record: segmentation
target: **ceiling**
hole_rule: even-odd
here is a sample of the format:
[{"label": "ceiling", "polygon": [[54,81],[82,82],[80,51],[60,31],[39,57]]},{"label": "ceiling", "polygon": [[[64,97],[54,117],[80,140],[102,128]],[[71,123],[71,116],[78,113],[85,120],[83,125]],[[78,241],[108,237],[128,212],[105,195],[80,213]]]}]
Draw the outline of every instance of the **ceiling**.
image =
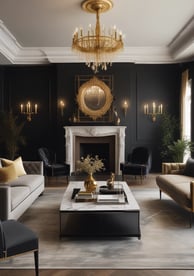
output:
[{"label": "ceiling", "polygon": [[[15,1],[11,0],[0,0],[0,64],[33,64],[78,62],[82,61],[71,51],[72,35],[76,27],[83,27],[87,32],[88,24],[95,25],[95,14],[87,13],[81,9],[81,0],[19,0]],[[113,0],[114,7],[108,12],[101,14],[100,19],[101,24],[108,28],[114,25],[124,33],[124,49],[114,61],[121,62],[150,63],[175,63],[190,60],[194,61],[194,0]]]}]

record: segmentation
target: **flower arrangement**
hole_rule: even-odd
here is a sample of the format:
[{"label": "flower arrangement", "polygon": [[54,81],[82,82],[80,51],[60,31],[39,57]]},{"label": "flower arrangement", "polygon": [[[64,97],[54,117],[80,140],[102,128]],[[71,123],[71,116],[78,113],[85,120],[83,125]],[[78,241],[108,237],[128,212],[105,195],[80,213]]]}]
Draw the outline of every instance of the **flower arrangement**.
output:
[{"label": "flower arrangement", "polygon": [[90,156],[92,155],[88,155],[84,158],[83,156],[78,162],[77,160],[77,167],[78,167],[77,171],[80,172],[85,172],[89,174],[92,174],[98,171],[104,170],[104,163],[103,163],[101,158],[100,160],[98,155],[95,155],[95,157]]}]

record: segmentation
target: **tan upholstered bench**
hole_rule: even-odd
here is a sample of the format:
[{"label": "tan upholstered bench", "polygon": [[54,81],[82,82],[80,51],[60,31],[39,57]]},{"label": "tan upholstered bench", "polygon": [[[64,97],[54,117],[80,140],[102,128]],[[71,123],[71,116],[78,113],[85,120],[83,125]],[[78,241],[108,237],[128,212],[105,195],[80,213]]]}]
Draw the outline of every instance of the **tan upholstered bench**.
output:
[{"label": "tan upholstered bench", "polygon": [[192,224],[192,219],[194,211],[194,160],[190,158],[189,158],[186,163],[163,163],[162,166],[162,174],[156,177],[156,182],[159,188],[160,192],[160,200],[162,197],[162,192],[165,193],[169,196],[178,204],[185,209],[190,212],[191,216],[190,217],[190,227]]}]

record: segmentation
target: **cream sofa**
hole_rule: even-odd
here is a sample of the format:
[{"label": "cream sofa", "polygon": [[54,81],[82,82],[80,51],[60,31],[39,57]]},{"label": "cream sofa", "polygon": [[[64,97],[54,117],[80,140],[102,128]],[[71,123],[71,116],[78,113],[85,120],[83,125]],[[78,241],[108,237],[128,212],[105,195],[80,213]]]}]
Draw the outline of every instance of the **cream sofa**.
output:
[{"label": "cream sofa", "polygon": [[23,166],[25,170],[26,174],[20,176],[13,180],[9,181],[6,183],[0,183],[0,220],[14,219],[18,219],[31,205],[43,192],[45,187],[45,183],[43,173],[43,162],[39,161],[23,161]]},{"label": "cream sofa", "polygon": [[156,178],[156,182],[159,188],[160,192],[160,200],[162,197],[162,192],[166,193],[169,196],[178,204],[185,209],[190,212],[191,216],[190,217],[190,226],[192,222],[192,216],[194,212],[194,159],[189,158],[186,163],[163,163],[162,166],[162,175],[157,176]]}]

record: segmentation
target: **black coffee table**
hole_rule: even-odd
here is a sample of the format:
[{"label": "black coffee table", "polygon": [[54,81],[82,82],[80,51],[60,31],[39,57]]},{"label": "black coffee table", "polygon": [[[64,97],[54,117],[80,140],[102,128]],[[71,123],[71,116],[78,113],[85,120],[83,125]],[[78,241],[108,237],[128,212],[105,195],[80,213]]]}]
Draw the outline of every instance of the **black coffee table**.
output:
[{"label": "black coffee table", "polygon": [[[63,196],[60,207],[59,211],[60,215],[60,237],[67,237],[80,236],[87,237],[92,236],[96,237],[103,236],[119,236],[136,237],[141,238],[140,225],[140,209],[130,189],[127,184],[123,181],[115,182],[115,188],[118,184],[123,188],[126,200],[124,203],[118,203],[110,202],[106,203],[102,202],[98,203],[96,199],[96,195],[94,196],[94,200],[89,202],[75,202],[75,198],[72,200],[72,194],[75,189],[79,189],[84,190],[83,181],[70,181],[70,182]],[[106,182],[104,181],[98,181],[98,187],[105,186]]]}]

